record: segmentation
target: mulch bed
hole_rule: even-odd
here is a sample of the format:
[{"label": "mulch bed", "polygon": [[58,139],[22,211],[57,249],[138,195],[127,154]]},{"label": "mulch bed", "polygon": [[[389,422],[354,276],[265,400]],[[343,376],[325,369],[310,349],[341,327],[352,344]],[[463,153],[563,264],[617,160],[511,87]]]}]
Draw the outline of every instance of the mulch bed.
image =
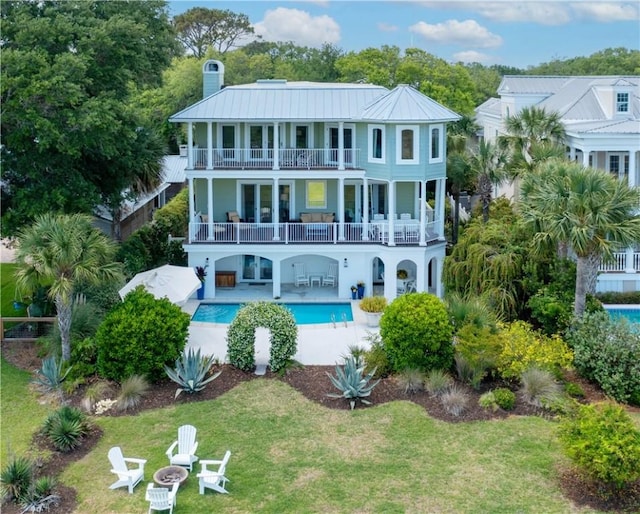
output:
[{"label": "mulch bed", "polygon": [[[153,385],[137,408],[126,412],[110,411],[107,415],[134,415],[138,412],[180,403],[189,403],[214,399],[243,382],[251,380],[283,380],[310,400],[332,409],[347,410],[351,407],[346,400],[330,398],[327,394],[336,392],[326,373],[334,374],[334,366],[314,366],[294,367],[281,376],[268,372],[262,378],[228,365],[221,365],[216,368],[223,371],[220,376],[208,384],[204,390],[195,395],[182,394],[175,400],[176,384],[167,379]],[[478,401],[481,394],[490,389],[505,385],[501,383],[484,384],[479,392],[461,384],[469,396],[466,410],[459,416],[453,416],[445,409],[440,401],[424,391],[410,395],[402,391],[394,377],[381,379],[368,399],[373,403],[371,407],[358,402],[356,409],[369,408],[394,400],[409,400],[423,407],[430,416],[448,422],[455,423],[504,418],[513,415],[527,415],[546,416],[545,412],[527,404],[519,398],[513,411],[494,411],[480,407]],[[605,495],[596,484],[583,479],[574,470],[564,469],[558,471],[564,495],[577,505],[609,512],[640,512],[640,481],[622,495]],[[57,475],[71,462],[80,458],[90,451],[100,438],[101,434],[97,428],[83,441],[82,447],[66,455],[54,451],[54,457],[39,467],[39,475]],[[2,349],[4,358],[17,367],[31,371],[39,367],[41,361],[37,356],[35,343],[3,343]],[[63,502],[52,512],[72,513],[75,505],[75,490],[59,485],[58,490]],[[569,380],[579,383],[585,392],[587,402],[605,400],[604,396],[598,388],[572,374]],[[83,394],[82,387],[67,400],[73,405],[80,406]],[[4,504],[1,511],[7,514],[17,514],[22,510],[11,504]],[[33,441],[36,447],[47,448],[48,442],[36,434]]]}]

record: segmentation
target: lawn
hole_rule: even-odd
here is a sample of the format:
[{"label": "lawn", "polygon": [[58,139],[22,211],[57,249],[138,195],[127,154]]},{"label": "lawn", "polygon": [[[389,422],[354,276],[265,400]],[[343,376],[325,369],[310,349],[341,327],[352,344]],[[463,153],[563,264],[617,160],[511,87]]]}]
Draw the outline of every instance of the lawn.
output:
[{"label": "lawn", "polygon": [[514,417],[500,421],[449,424],[430,418],[423,408],[409,402],[395,402],[351,412],[328,409],[311,402],[284,383],[267,379],[246,382],[214,401],[186,404],[142,413],[131,417],[105,417],[97,419],[105,434],[93,452],[69,467],[62,475],[63,482],[78,489],[78,512],[107,513],[145,512],[147,504],[144,499],[146,483],[138,486],[132,496],[124,488],[113,492],[107,488],[114,480],[106,455],[110,446],[121,445],[126,456],[147,458],[146,475],[147,482],[155,470],[168,464],[164,453],[182,424],[189,423],[197,426],[200,458],[221,458],[228,448],[233,452],[227,470],[229,496],[209,492],[200,497],[194,473],[179,491],[177,511],[188,513],[222,511],[236,513],[265,512],[354,512],[557,513],[594,511],[574,508],[561,494],[556,477],[557,466],[565,462],[560,455],[553,422],[535,417]]}]

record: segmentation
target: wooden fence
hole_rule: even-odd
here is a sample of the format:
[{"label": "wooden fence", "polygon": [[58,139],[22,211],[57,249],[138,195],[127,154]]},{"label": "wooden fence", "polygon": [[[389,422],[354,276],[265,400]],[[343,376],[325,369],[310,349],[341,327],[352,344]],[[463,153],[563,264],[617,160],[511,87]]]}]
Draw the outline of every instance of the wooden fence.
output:
[{"label": "wooden fence", "polygon": [[2,317],[0,320],[0,337],[2,341],[16,340],[27,341],[34,341],[40,337],[48,334],[52,329],[56,321],[57,317]]}]

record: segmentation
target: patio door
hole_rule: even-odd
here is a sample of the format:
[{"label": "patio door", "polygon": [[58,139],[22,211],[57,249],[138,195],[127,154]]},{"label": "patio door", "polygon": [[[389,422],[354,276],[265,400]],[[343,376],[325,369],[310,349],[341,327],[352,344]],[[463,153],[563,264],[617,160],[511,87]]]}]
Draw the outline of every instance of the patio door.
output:
[{"label": "patio door", "polygon": [[272,261],[263,257],[252,255],[242,255],[242,280],[247,281],[257,280],[272,281]]},{"label": "patio door", "polygon": [[253,183],[249,184],[245,183],[241,185],[241,196],[242,214],[245,220],[250,223],[258,222],[261,223],[268,223],[272,222],[273,203],[272,192],[272,183]]},{"label": "patio door", "polygon": [[273,125],[251,125],[249,129],[249,137],[250,157],[251,160],[259,160],[270,161],[273,159],[274,137],[274,129]]},{"label": "patio door", "polygon": [[[351,124],[346,124],[343,126],[344,140],[344,149],[343,147],[344,162],[345,166],[354,166],[354,155],[355,127]],[[326,146],[329,148],[328,157],[329,164],[338,165],[339,140],[339,126],[331,125],[327,127],[326,140]]]}]

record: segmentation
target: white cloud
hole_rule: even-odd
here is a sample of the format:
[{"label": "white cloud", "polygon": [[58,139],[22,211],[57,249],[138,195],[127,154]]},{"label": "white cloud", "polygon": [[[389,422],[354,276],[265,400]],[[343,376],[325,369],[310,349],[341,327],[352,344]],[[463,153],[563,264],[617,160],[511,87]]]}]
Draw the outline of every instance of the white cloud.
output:
[{"label": "white cloud", "polygon": [[484,63],[489,62],[494,60],[493,57],[483,53],[471,50],[467,51],[464,51],[453,54],[455,62],[474,63],[472,62]]},{"label": "white cloud", "polygon": [[398,30],[398,26],[389,24],[385,22],[381,22],[377,24],[378,29],[382,32],[394,32]]},{"label": "white cloud", "polygon": [[629,21],[640,19],[640,6],[636,4],[613,2],[582,2],[570,4],[572,8],[577,14],[587,18],[602,22]]},{"label": "white cloud", "polygon": [[443,44],[456,44],[462,46],[470,46],[482,48],[499,47],[502,43],[502,38],[483,27],[474,20],[466,20],[462,21],[454,20],[448,20],[445,22],[432,25],[421,21],[409,27],[409,30],[421,36],[428,41]]},{"label": "white cloud", "polygon": [[263,21],[253,24],[255,35],[261,35],[264,41],[293,41],[296,45],[318,47],[325,43],[338,43],[341,37],[340,32],[340,27],[333,18],[326,15],[312,17],[307,11],[280,7],[273,10],[266,11]]}]

